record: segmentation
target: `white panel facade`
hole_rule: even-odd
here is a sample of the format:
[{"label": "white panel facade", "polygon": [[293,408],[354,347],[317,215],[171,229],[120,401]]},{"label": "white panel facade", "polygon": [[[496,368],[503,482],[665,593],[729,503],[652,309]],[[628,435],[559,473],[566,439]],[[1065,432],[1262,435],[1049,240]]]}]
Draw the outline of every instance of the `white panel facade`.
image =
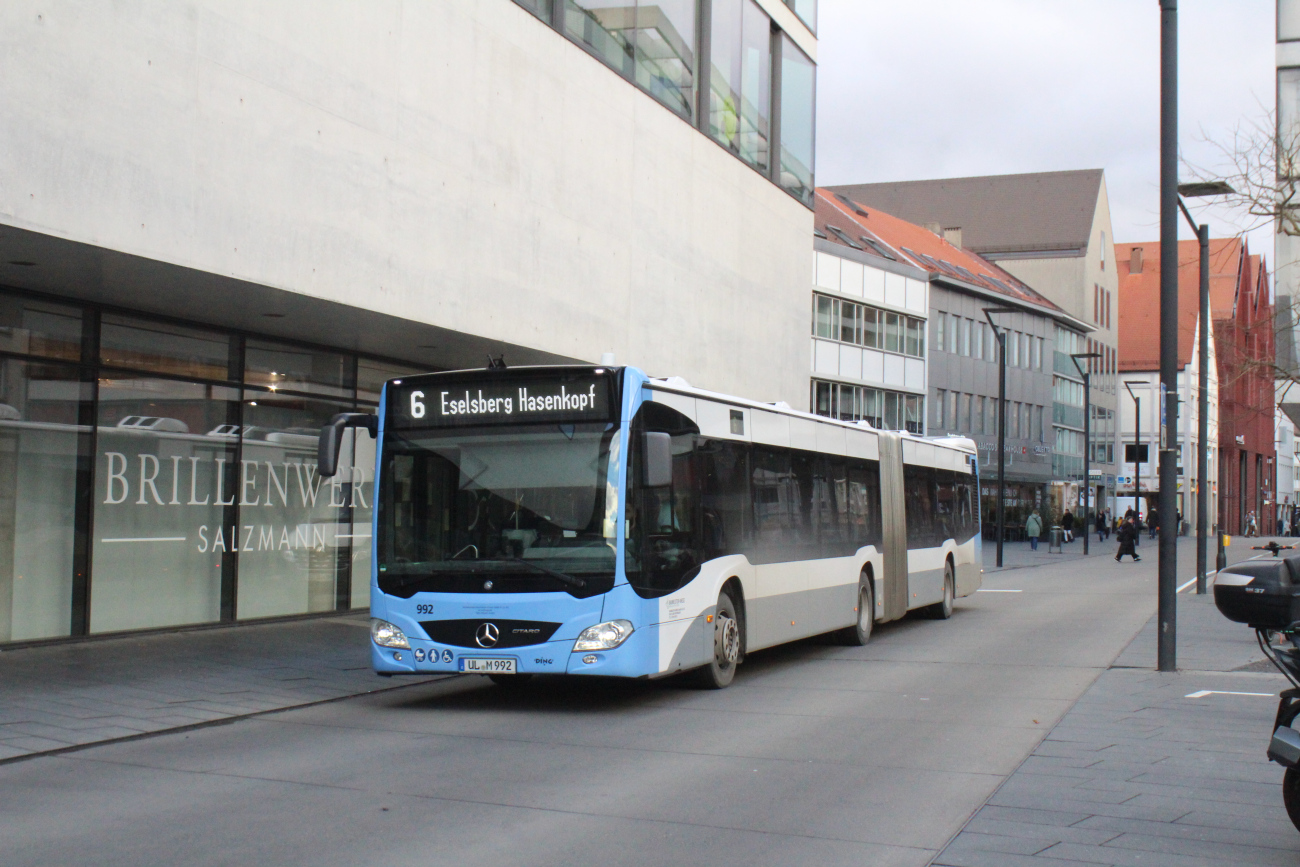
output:
[{"label": "white panel facade", "polygon": [[[129,0],[107,4],[13,0],[0,5],[0,32],[6,33],[4,75],[0,75],[0,224],[83,243],[574,359],[596,361],[604,351],[661,375],[678,374],[703,387],[765,400],[806,401],[807,298],[788,291],[805,280],[811,211],[521,8],[505,0],[341,0],[324,8],[309,0],[179,0],[163,3]],[[249,310],[243,327],[258,330],[261,312]]]}]

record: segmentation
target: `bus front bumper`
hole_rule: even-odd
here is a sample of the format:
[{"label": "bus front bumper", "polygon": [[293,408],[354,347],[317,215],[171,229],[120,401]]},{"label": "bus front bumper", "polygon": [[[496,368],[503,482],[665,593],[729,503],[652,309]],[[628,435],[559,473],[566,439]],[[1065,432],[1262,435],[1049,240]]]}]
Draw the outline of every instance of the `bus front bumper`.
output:
[{"label": "bus front bumper", "polygon": [[467,660],[512,660],[517,674],[562,674],[625,677],[646,677],[658,673],[658,624],[636,629],[620,646],[609,650],[574,652],[572,638],[519,647],[504,648],[498,651],[447,645],[408,636],[409,648],[382,647],[370,641],[372,668],[379,675],[419,675],[457,673],[483,673],[464,670]]}]

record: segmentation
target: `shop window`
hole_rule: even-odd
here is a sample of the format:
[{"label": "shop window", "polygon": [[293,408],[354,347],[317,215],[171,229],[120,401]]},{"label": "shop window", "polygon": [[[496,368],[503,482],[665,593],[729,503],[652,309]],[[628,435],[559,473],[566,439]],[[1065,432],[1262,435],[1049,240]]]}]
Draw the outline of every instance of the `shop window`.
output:
[{"label": "shop window", "polygon": [[805,204],[811,206],[813,193],[815,129],[815,66],[787,35],[781,34],[780,123],[780,185]]},{"label": "shop window", "polygon": [[432,370],[362,359],[357,362],[357,400],[363,403],[377,404],[384,384],[391,379],[433,371]]},{"label": "shop window", "polygon": [[709,134],[749,163],[764,172],[769,165],[771,49],[770,20],[752,0],[713,0],[712,19]]},{"label": "shop window", "polygon": [[109,314],[102,317],[100,341],[101,362],[108,366],[212,380],[228,380],[230,375],[231,338],[225,334]]},{"label": "shop window", "polygon": [[238,391],[227,387],[140,377],[117,377],[100,379],[97,448],[95,457],[93,563],[89,630],[99,632],[217,621],[221,616],[222,562],[243,544],[233,510],[241,483],[236,451]]},{"label": "shop window", "polygon": [[246,396],[243,412],[243,438],[239,477],[239,588],[236,615],[241,619],[324,611],[350,606],[367,593],[370,575],[370,524],[375,456],[374,442],[365,430],[346,434],[338,474],[326,480],[315,474],[319,429],[333,414],[350,409],[348,405],[280,393]]},{"label": "shop window", "polygon": [[67,636],[71,630],[74,527],[79,440],[88,441],[89,428],[77,426],[80,401],[89,399],[90,387],[80,382],[76,367],[5,359],[0,364],[0,642]]},{"label": "shop window", "polygon": [[259,340],[249,339],[246,345],[244,367],[246,384],[267,389],[272,392],[289,391],[351,400],[354,394],[353,356],[322,350],[305,348]]},{"label": "shop window", "polygon": [[81,356],[82,322],[81,311],[76,308],[12,296],[0,296],[0,351],[73,361],[79,361]]}]

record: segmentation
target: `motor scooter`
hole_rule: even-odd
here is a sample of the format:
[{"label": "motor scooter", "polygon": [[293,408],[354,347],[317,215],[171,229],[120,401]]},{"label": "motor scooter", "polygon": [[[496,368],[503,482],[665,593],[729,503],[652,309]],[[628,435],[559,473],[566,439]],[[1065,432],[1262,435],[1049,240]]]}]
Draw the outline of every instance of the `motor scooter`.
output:
[{"label": "motor scooter", "polygon": [[1300,731],[1297,721],[1300,716],[1300,556],[1279,558],[1279,552],[1295,548],[1272,542],[1252,549],[1270,551],[1275,559],[1238,563],[1220,570],[1215,579],[1214,594],[1216,606],[1229,619],[1254,627],[1261,651],[1293,686],[1281,692],[1267,754],[1268,758],[1284,767],[1283,802],[1292,824],[1300,831]]}]

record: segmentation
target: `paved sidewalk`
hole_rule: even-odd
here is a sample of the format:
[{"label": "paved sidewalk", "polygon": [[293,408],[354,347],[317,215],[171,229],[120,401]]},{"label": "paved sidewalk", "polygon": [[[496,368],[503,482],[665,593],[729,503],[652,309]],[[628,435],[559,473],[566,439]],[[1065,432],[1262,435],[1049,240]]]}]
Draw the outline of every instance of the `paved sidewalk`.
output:
[{"label": "paved sidewalk", "polygon": [[[1041,540],[1037,551],[1032,550],[1029,542],[1005,542],[1003,548],[1003,570],[1050,565],[1071,560],[1084,559],[1082,538],[1076,535],[1074,542],[1063,544],[1061,553],[1049,553],[1049,544]],[[1090,537],[1088,558],[1115,555],[1117,547],[1113,534],[1111,540],[1099,543],[1095,534]],[[996,542],[984,540],[981,548],[983,564],[986,573],[1000,571],[996,565]],[[1154,560],[1156,544],[1153,539],[1149,550]],[[1145,554],[1144,546],[1139,546],[1139,557]],[[1187,541],[1180,539],[1180,547]]]},{"label": "paved sidewalk", "polygon": [[1179,594],[1178,673],[1155,673],[1155,618],[932,863],[953,867],[1063,867],[1067,865],[1162,865],[1166,867],[1207,867],[1211,865],[1300,865],[1300,835],[1285,814],[1281,797],[1282,768],[1266,759],[1265,752],[1276,707],[1276,694],[1288,684],[1264,659],[1255,642],[1253,630],[1222,618],[1209,595],[1199,596]]},{"label": "paved sidewalk", "polygon": [[238,717],[420,683],[427,678],[380,679],[371,670],[369,660],[368,611],[335,617],[160,634],[0,651],[0,761],[89,744]]}]

